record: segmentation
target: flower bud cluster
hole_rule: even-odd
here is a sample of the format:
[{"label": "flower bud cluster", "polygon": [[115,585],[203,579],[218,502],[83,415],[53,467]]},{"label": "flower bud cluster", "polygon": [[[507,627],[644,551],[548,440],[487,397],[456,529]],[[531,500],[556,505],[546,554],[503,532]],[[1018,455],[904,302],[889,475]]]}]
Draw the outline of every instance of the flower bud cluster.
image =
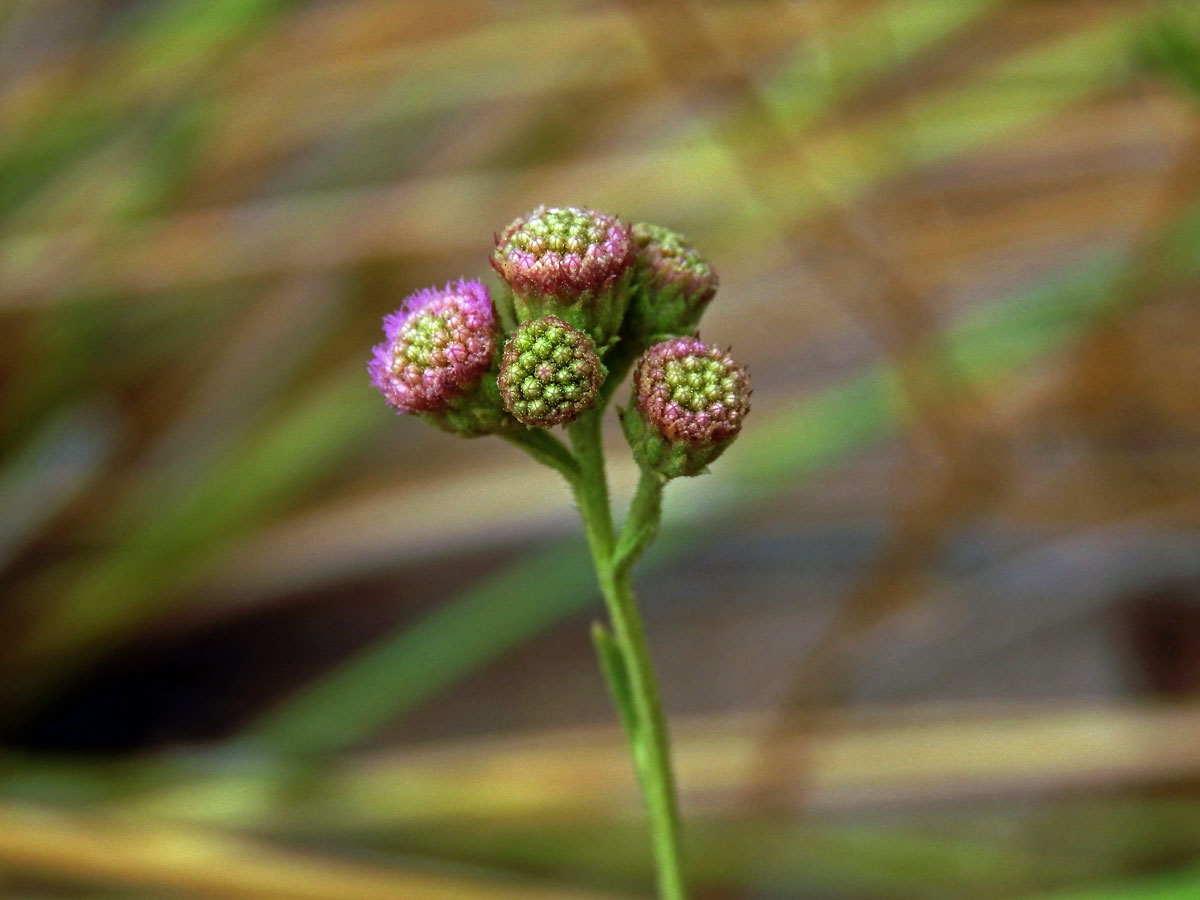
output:
[{"label": "flower bud cluster", "polygon": [[717,276],[709,263],[681,234],[646,222],[630,225],[611,215],[582,207],[538,207],[498,233],[490,262],[504,283],[494,300],[487,287],[474,280],[416,292],[384,320],[385,341],[376,347],[368,366],[372,381],[395,411],[418,415],[452,433],[467,436],[570,423],[611,395],[606,358],[618,379],[638,355],[631,406],[622,412],[622,423],[640,464],[667,477],[698,474],[730,444],[750,407],[747,373],[728,354],[700,341],[694,330],[717,289]]}]

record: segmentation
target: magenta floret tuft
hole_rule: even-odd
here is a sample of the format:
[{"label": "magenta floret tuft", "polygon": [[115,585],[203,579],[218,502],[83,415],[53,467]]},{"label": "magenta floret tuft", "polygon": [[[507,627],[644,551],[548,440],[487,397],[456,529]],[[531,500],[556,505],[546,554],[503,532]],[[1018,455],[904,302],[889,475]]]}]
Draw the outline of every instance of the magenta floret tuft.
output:
[{"label": "magenta floret tuft", "polygon": [[493,362],[496,346],[495,314],[488,288],[477,281],[461,280],[442,289],[432,288],[422,289],[407,297],[397,311],[384,317],[385,341],[374,347],[368,370],[372,381],[390,406],[401,414],[444,413],[459,399],[475,390]]}]

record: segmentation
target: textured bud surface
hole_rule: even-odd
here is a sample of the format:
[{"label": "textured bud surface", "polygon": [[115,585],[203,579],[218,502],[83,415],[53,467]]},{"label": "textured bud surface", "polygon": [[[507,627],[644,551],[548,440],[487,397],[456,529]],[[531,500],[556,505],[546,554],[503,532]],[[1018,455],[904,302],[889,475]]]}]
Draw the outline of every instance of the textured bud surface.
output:
[{"label": "textured bud surface", "polygon": [[679,338],[657,344],[650,348],[639,362],[635,377],[636,405],[647,421],[661,436],[672,442],[680,441],[695,445],[710,445],[727,441],[739,432],[745,415],[749,410],[749,385],[747,373],[724,351],[705,344],[697,338]]},{"label": "textured bud surface", "polygon": [[701,308],[713,298],[718,286],[718,278],[711,265],[683,235],[665,227],[640,222],[632,227],[638,250],[637,263],[646,274],[650,287],[656,291],[677,290],[691,308]]},{"label": "textured bud surface", "polygon": [[504,406],[514,417],[525,424],[544,427],[571,422],[594,404],[605,374],[592,341],[587,335],[556,316],[547,316],[523,323],[505,345],[499,380]]},{"label": "textured bud surface", "polygon": [[671,339],[651,346],[640,360],[634,374],[633,408],[622,413],[622,426],[640,465],[668,478],[701,474],[729,445],[738,434],[749,408],[750,390],[747,372],[726,353],[693,337]]},{"label": "textured bud surface", "polygon": [[512,289],[515,320],[521,321],[549,314],[558,314],[602,342],[618,332],[627,301],[627,290],[636,251],[630,228],[615,217],[598,211],[575,207],[538,207],[526,216],[515,219],[497,238],[491,264]]},{"label": "textured bud surface", "polygon": [[684,236],[668,228],[648,223],[639,223],[632,226],[637,252],[633,290],[622,334],[627,345],[638,349],[669,336],[692,334],[717,290],[718,278],[711,265]]},{"label": "textured bud surface", "polygon": [[455,400],[475,389],[491,365],[495,350],[494,312],[488,289],[478,282],[464,280],[441,289],[424,289],[409,296],[397,311],[384,318],[385,341],[375,347],[368,368],[372,381],[390,405],[400,413],[441,413],[449,409]]},{"label": "textured bud surface", "polygon": [[535,292],[562,297],[567,304],[582,293],[610,288],[632,262],[634,251],[629,229],[616,218],[600,212],[574,207],[556,208],[539,207],[525,217],[518,218],[497,238],[493,266],[517,292]]}]

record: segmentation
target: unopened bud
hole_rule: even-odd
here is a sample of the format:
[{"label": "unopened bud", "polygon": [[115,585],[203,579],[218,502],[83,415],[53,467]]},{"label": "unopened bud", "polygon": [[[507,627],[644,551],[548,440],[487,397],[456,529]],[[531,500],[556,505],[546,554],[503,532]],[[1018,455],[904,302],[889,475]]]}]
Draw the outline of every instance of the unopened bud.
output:
[{"label": "unopened bud", "polygon": [[705,309],[716,293],[719,279],[710,264],[683,235],[664,227],[645,223],[633,225],[633,233],[637,248],[633,291],[624,332],[631,340],[649,342],[663,337],[693,333]]},{"label": "unopened bud", "polygon": [[694,337],[681,337],[652,345],[640,359],[634,374],[632,406],[622,412],[622,425],[639,464],[668,478],[698,475],[727,448],[740,431],[744,417],[749,412],[750,386],[747,372],[729,354]]},{"label": "unopened bud", "polygon": [[503,415],[495,398],[487,399],[485,380],[495,358],[496,338],[494,310],[487,287],[475,281],[460,280],[458,284],[420,290],[406,298],[398,310],[384,318],[385,341],[375,347],[368,368],[371,379],[388,403],[397,413],[418,415],[451,432],[467,437],[494,431]]},{"label": "unopened bud", "polygon": [[511,296],[500,299],[514,324],[551,314],[588,333],[602,350],[618,334],[627,304],[636,248],[629,227],[613,216],[585,208],[540,206],[527,215],[516,219],[496,237],[496,247],[490,262],[511,289]]},{"label": "unopened bud", "polygon": [[500,368],[499,385],[505,409],[518,420],[528,425],[544,427],[569,423],[595,404],[606,373],[597,355],[594,343],[589,336],[555,315],[523,322],[506,343]]}]

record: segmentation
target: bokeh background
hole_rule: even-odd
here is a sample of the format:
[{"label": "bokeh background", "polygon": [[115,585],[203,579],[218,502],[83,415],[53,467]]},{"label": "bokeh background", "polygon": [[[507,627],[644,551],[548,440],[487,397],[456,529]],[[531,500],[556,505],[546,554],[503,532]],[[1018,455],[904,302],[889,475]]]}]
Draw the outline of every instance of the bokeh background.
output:
[{"label": "bokeh background", "polygon": [[[18,898],[545,898],[635,898],[651,893],[647,842],[627,760],[588,643],[588,621],[601,614],[572,506],[558,478],[497,440],[457,441],[387,411],[364,373],[381,318],[415,287],[484,274],[493,232],[538,203],[588,205],[683,230],[709,255],[723,281],[702,333],[751,366],[757,392],[747,430],[709,477],[671,485],[663,538],[637,575],[678,745],[693,880],[700,899],[1162,900],[1200,896],[1200,6],[1114,0],[572,0],[506,3],[435,0],[3,0],[0,28],[0,896]],[[635,475],[617,431],[610,432],[615,492],[627,496]]]}]

